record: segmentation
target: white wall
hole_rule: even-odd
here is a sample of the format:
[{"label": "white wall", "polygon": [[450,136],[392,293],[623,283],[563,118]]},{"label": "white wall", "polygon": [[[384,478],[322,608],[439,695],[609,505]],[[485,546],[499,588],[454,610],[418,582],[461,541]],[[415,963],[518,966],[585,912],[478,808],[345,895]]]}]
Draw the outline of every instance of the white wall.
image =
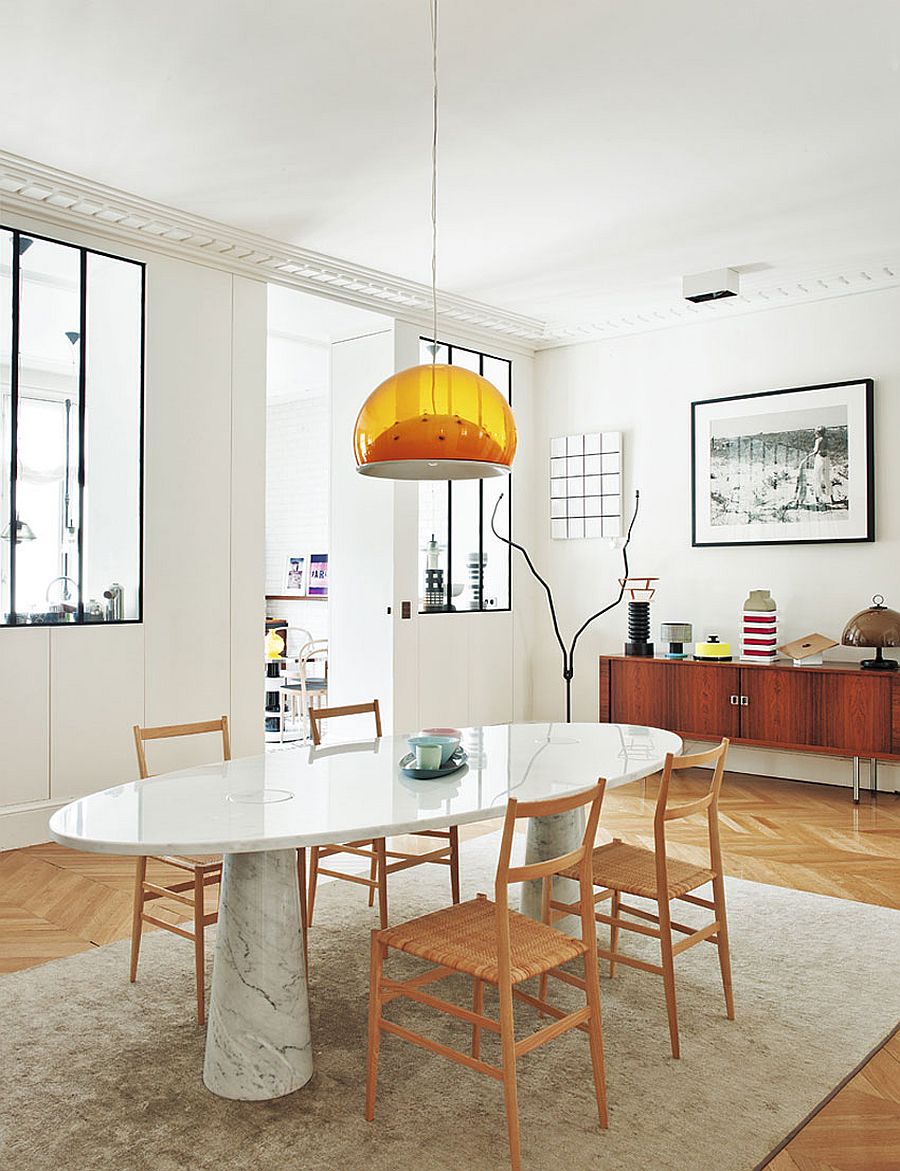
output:
[{"label": "white wall", "polygon": [[[900,349],[897,345],[900,291],[889,290],[545,352],[536,357],[536,410],[537,550],[555,586],[565,632],[614,595],[621,559],[601,541],[550,541],[547,451],[551,437],[601,428],[624,432],[626,491],[641,490],[641,512],[631,549],[631,573],[660,576],[652,618],[656,634],[660,621],[691,621],[698,638],[714,632],[736,645],[742,604],[750,587],[769,588],[779,604],[780,636],[786,640],[817,630],[839,640],[845,621],[880,591],[894,607],[900,605],[900,468],[894,448],[900,433]],[[877,541],[871,544],[694,549],[691,545],[690,402],[694,400],[863,377],[875,378]],[[624,606],[598,622],[580,644],[575,693],[575,718],[597,719],[598,653],[621,653],[626,621]],[[844,761],[743,749],[732,751],[731,764],[751,771],[847,783],[849,770]],[[548,716],[561,713],[562,691],[546,613],[539,618],[540,652],[535,665],[535,715]],[[852,660],[860,653],[838,647],[828,657]],[[885,783],[897,786],[900,772],[884,766]]]},{"label": "white wall", "polygon": [[[135,777],[131,725],[181,721],[230,714],[235,754],[249,754],[262,748],[262,680],[266,285],[198,265],[128,248],[115,241],[10,216],[18,227],[147,262],[147,338],[145,398],[145,621],[137,626],[54,630],[0,629],[0,848],[47,840],[48,813],[69,798]],[[155,755],[152,765],[159,770],[190,761],[193,752],[185,742]]]},{"label": "white wall", "polygon": [[[327,384],[319,394],[269,402],[267,409],[266,476],[266,595],[284,594],[285,559],[291,554],[329,551],[330,433],[330,395]],[[314,638],[327,638],[329,633],[329,608],[327,600],[293,600],[273,599],[267,605],[267,612],[309,631]]]},{"label": "white wall", "polygon": [[[393,728],[393,620],[388,611],[393,602],[395,553],[393,505],[394,483],[362,477],[356,471],[352,440],[358,409],[371,390],[394,371],[394,324],[388,323],[383,331],[334,343],[332,349],[331,532],[330,583],[331,636],[329,650],[329,702],[340,704],[379,699],[386,731]],[[350,737],[361,729],[341,724],[341,738]]]}]

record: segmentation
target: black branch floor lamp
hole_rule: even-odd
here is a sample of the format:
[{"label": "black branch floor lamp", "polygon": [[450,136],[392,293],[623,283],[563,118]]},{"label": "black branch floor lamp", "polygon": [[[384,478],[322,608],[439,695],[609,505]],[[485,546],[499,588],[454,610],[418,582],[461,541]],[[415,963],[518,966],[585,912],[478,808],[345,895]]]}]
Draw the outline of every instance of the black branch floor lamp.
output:
[{"label": "black branch floor lamp", "polygon": [[629,576],[628,549],[639,510],[640,492],[635,491],[633,512],[622,549],[623,571],[618,594],[613,601],[586,619],[576,631],[567,647],[560,630],[553,593],[547,581],[538,571],[530,555],[524,546],[499,532],[496,527],[496,516],[503,494],[498,497],[491,518],[491,529],[496,537],[511,548],[521,553],[529,570],[545,591],[554,633],[562,658],[562,678],[565,684],[566,696],[566,723],[572,723],[572,683],[575,672],[575,652],[580,637],[595,621],[615,608],[622,602],[626,591],[626,583]]}]

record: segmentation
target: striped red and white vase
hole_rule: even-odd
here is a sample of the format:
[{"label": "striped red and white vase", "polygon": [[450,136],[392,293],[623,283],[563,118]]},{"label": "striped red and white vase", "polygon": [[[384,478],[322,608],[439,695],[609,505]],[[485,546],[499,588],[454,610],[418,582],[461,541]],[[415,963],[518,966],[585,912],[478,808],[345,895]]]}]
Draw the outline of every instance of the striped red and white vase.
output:
[{"label": "striped red and white vase", "polygon": [[769,591],[761,589],[752,589],[744,604],[743,609],[741,659],[748,662],[771,663],[777,659],[777,606]]}]

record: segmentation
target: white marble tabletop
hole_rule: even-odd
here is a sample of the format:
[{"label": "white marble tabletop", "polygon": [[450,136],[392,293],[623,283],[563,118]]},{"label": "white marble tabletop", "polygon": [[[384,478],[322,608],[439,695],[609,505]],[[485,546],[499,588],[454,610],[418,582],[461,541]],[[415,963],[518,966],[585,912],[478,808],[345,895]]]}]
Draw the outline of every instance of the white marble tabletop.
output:
[{"label": "white marble tabletop", "polygon": [[87,851],[139,855],[169,853],[246,853],[355,840],[478,821],[503,814],[509,796],[531,801],[585,788],[604,776],[610,786],[648,775],[660,768],[668,752],[681,752],[682,740],[670,731],[628,725],[532,723],[465,728],[460,731],[468,757],[467,767],[440,781],[411,780],[401,773],[397,763],[408,750],[406,735],[314,748],[295,748],[191,769],[117,786],[72,802],[52,815],[49,831],[57,842]]}]

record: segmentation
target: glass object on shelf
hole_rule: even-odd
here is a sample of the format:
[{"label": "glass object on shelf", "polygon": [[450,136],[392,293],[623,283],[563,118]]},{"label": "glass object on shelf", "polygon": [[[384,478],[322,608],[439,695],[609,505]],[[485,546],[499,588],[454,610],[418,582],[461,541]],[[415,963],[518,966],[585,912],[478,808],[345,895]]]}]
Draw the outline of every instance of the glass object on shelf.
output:
[{"label": "glass object on shelf", "polygon": [[141,444],[143,317],[143,265],[19,232],[0,231],[0,550],[0,624],[33,625],[132,620],[140,619]]},{"label": "glass object on shelf", "polygon": [[419,484],[419,525],[418,529],[420,612],[434,613],[447,610],[450,597],[447,576],[448,512],[449,483],[445,481],[426,481]]}]

